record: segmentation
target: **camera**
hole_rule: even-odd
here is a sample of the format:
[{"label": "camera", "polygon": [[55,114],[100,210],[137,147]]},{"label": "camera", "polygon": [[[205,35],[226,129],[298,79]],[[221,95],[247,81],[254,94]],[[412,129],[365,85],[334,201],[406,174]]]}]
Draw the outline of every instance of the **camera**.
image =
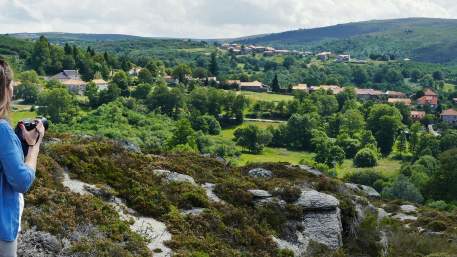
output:
[{"label": "camera", "polygon": [[17,136],[20,140],[22,145],[22,149],[24,154],[24,156],[26,156],[28,152],[28,143],[24,140],[20,126],[20,125],[24,125],[25,129],[28,131],[30,131],[36,128],[38,122],[36,121],[41,121],[46,131],[48,129],[49,125],[48,121],[46,118],[42,117],[38,117],[35,119],[29,119],[23,120],[19,122],[18,123],[15,129],[15,132]]}]

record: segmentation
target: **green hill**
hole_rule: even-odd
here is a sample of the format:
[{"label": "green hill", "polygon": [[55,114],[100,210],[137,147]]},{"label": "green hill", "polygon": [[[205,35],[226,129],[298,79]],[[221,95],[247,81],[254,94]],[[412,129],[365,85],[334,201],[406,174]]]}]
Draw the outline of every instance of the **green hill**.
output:
[{"label": "green hill", "polygon": [[299,49],[303,49],[316,51],[327,50],[335,52],[346,52],[358,57],[367,57],[370,53],[383,54],[392,54],[402,58],[411,58],[418,61],[441,63],[454,63],[457,56],[457,20],[445,19],[415,18],[407,18],[409,19],[380,20],[343,24],[326,27],[310,29],[303,29],[267,35],[262,37],[251,38],[237,41],[244,44],[260,44]]}]

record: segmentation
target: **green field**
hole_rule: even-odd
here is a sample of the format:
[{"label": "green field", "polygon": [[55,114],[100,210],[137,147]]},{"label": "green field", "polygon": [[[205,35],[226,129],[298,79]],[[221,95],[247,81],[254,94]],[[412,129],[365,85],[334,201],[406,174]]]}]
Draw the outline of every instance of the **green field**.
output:
[{"label": "green field", "polygon": [[389,158],[385,158],[378,161],[378,166],[371,168],[357,168],[353,166],[353,161],[351,160],[345,160],[343,164],[339,167],[337,167],[337,171],[338,177],[343,177],[353,172],[358,171],[362,171],[373,170],[385,176],[390,177],[398,174],[400,170],[401,166],[401,162],[397,160],[394,160]]},{"label": "green field", "polygon": [[14,125],[21,120],[26,119],[34,118],[38,115],[37,114],[36,112],[26,111],[13,111],[10,115],[10,117],[12,125]]},{"label": "green field", "polygon": [[257,155],[253,154],[245,153],[242,154],[236,164],[240,166],[247,165],[245,164],[252,163],[275,162],[287,162],[293,164],[300,164],[300,160],[306,160],[310,162],[313,160],[314,155],[313,153],[292,151],[286,149],[280,148],[274,148],[266,147],[262,153]]},{"label": "green field", "polygon": [[245,91],[241,91],[240,93],[252,101],[270,101],[275,102],[284,101],[288,101],[293,100],[293,96],[289,95],[276,94],[270,93],[264,93]]}]

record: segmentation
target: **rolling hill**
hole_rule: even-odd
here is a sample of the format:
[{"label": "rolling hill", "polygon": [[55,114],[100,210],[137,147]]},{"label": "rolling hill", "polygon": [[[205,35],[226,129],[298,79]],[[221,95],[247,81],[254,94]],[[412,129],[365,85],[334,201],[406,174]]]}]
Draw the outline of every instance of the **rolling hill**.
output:
[{"label": "rolling hill", "polygon": [[327,27],[308,29],[303,29],[238,40],[237,42],[245,44],[259,44],[298,49],[305,49],[314,51],[329,50],[334,52],[349,53],[357,57],[367,57],[370,53],[383,54],[393,54],[398,57],[405,58],[407,57],[419,61],[438,63],[455,63],[457,58],[457,20],[450,19],[408,18],[407,19],[379,20],[342,24]]}]

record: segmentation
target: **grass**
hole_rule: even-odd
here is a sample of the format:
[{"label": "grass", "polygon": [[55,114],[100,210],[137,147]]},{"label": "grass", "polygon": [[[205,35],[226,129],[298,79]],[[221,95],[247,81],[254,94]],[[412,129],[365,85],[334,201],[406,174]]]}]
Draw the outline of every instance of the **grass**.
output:
[{"label": "grass", "polygon": [[301,160],[306,159],[304,160],[312,161],[314,157],[314,153],[305,152],[291,151],[286,149],[280,148],[274,148],[266,147],[261,154],[255,155],[256,154],[244,153],[242,154],[237,162],[237,165],[243,166],[249,163],[275,162],[287,162],[293,164],[299,164]]},{"label": "grass", "polygon": [[371,168],[357,168],[353,166],[353,161],[351,160],[345,160],[343,164],[339,167],[337,167],[337,171],[338,177],[342,178],[351,173],[355,171],[362,171],[373,170],[385,176],[390,177],[397,175],[399,173],[401,166],[401,162],[397,160],[394,160],[389,158],[385,158],[378,161],[378,166]]},{"label": "grass", "polygon": [[34,118],[38,115],[37,114],[36,112],[26,111],[13,111],[10,115],[11,122],[13,126],[19,122],[21,120],[27,119]]},{"label": "grass", "polygon": [[293,100],[293,96],[289,95],[276,94],[272,93],[264,93],[256,92],[244,91],[240,91],[240,93],[252,101],[267,101],[276,102],[285,101],[289,101]]},{"label": "grass", "polygon": [[445,83],[444,87],[441,89],[445,92],[451,93],[452,92],[455,90],[455,85],[447,83]]}]

